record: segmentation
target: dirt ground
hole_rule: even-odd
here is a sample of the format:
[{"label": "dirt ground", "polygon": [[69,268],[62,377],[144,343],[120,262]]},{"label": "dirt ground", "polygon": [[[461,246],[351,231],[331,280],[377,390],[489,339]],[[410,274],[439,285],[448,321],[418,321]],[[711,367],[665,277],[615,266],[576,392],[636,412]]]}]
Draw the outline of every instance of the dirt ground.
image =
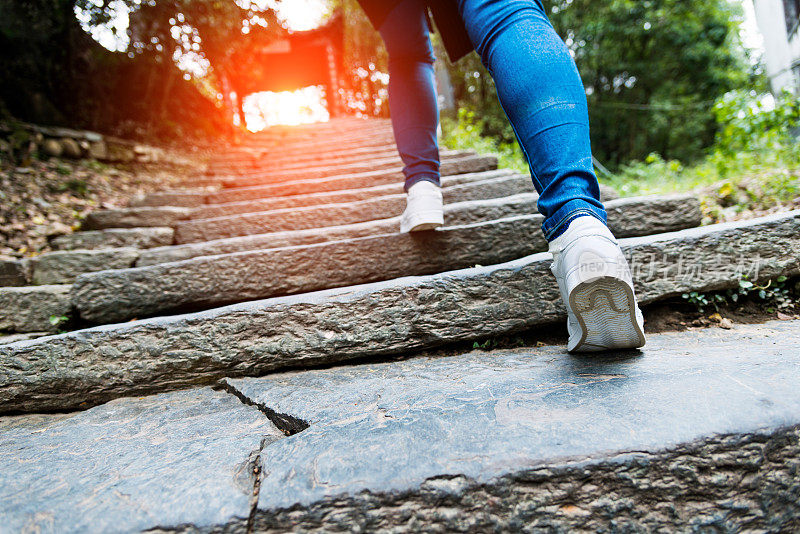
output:
[{"label": "dirt ground", "polygon": [[7,159],[0,159],[0,255],[15,257],[29,257],[51,250],[47,239],[76,231],[83,219],[91,210],[125,206],[130,198],[137,194],[174,187],[177,183],[203,173],[208,156],[206,150],[190,153],[176,154],[175,162],[153,163],[105,164],[90,160],[45,159],[32,161],[28,167],[19,167]]}]

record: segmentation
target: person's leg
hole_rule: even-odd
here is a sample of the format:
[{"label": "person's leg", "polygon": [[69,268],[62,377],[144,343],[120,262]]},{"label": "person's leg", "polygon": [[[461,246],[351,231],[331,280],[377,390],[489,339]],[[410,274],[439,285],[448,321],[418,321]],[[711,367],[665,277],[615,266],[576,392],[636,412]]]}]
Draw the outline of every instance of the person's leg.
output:
[{"label": "person's leg", "polygon": [[424,0],[404,0],[387,17],[379,29],[389,56],[389,103],[394,134],[399,153],[404,163],[405,191],[420,181],[429,181],[438,186],[440,182],[439,168],[440,164],[437,140],[438,108],[433,64],[434,58],[426,15],[426,4]]},{"label": "person's leg", "polygon": [[579,74],[567,47],[554,30],[539,0],[458,0],[460,10],[470,36],[483,62],[495,80],[500,101],[512,125],[529,163],[534,185],[540,194],[538,209],[545,217],[542,227],[546,239],[550,242],[565,230],[571,220],[582,215],[592,215],[605,223],[606,214],[599,200],[599,189],[593,166],[590,146],[587,101]]},{"label": "person's leg", "polygon": [[599,199],[598,183],[594,174],[590,147],[587,102],[578,71],[569,51],[553,29],[539,0],[458,0],[461,13],[475,47],[495,81],[500,101],[513,127],[528,160],[534,184],[540,194],[538,209],[545,217],[542,227],[554,259],[551,269],[556,277],[568,313],[569,351],[590,351],[639,347],[645,343],[642,317],[636,302],[631,275],[625,258],[614,237],[605,225],[606,213]]}]

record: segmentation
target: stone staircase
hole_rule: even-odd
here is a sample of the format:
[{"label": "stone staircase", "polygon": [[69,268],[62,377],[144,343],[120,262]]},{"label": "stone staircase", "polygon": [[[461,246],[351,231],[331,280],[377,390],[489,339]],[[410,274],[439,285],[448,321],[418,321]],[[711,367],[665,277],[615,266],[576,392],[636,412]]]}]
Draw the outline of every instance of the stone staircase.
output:
[{"label": "stone staircase", "polygon": [[[185,188],[131,199],[130,207],[91,213],[83,231],[53,240],[56,252],[0,265],[0,328],[10,334],[0,346],[0,415],[0,513],[11,531],[140,531],[426,530],[611,529],[778,529],[798,524],[800,395],[797,391],[800,325],[793,321],[715,331],[651,335],[646,350],[595,357],[569,357],[561,346],[466,352],[462,344],[551,325],[562,330],[565,312],[551,274],[530,177],[497,167],[496,157],[461,151],[442,151],[446,227],[434,232],[398,234],[404,203],[401,167],[388,120],[339,119],[325,124],[271,128],[219,153]],[[800,275],[800,211],[733,223],[701,226],[700,202],[690,195],[618,198],[613,190],[602,188],[611,227],[632,264],[638,297],[644,305],[687,292],[735,288],[742,274],[765,278]]]}]

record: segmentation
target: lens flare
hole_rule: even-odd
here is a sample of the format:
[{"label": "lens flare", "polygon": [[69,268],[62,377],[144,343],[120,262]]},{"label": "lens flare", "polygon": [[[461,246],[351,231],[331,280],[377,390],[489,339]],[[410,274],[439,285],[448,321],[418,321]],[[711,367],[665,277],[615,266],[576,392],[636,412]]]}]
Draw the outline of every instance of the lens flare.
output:
[{"label": "lens flare", "polygon": [[294,125],[317,122],[326,122],[329,118],[329,114],[325,106],[323,90],[319,87],[313,86],[292,91],[274,92],[260,92],[249,95],[243,99],[243,108],[247,130],[256,132],[273,125]]}]

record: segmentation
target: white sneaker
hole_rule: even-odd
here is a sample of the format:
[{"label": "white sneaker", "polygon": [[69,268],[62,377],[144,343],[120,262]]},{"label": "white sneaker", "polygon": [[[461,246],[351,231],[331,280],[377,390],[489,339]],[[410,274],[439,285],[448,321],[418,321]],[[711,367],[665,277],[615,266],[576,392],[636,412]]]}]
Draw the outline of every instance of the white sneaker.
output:
[{"label": "white sneaker", "polygon": [[638,307],[634,293],[631,273],[627,262],[617,242],[607,227],[593,216],[580,216],[572,221],[566,231],[550,243],[549,249],[553,256],[551,270],[556,278],[568,312],[569,352],[583,352],[636,348],[645,345],[642,314]]},{"label": "white sneaker", "polygon": [[441,188],[430,181],[423,180],[416,183],[409,188],[407,195],[407,205],[401,219],[401,233],[433,229],[444,225],[443,209],[443,202]]}]

